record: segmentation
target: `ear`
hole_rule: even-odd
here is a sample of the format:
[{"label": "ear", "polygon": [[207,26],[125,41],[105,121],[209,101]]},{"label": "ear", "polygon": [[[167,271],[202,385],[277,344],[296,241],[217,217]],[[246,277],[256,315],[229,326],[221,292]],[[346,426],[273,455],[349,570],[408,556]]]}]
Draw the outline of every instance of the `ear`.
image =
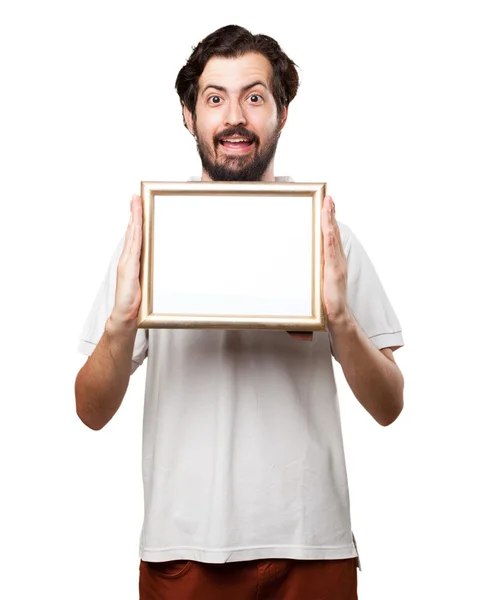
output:
[{"label": "ear", "polygon": [[185,122],[190,133],[194,136],[194,121],[193,116],[191,112],[186,106],[187,105],[183,105],[183,114]]},{"label": "ear", "polygon": [[286,123],[288,115],[288,107],[286,106],[287,107],[283,107],[281,118],[281,129],[283,129]]}]

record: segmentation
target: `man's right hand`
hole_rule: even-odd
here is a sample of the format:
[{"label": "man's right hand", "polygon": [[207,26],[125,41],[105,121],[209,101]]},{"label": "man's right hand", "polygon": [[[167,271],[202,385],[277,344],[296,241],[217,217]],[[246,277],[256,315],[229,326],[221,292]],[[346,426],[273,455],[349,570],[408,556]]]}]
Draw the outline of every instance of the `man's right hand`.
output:
[{"label": "man's right hand", "polygon": [[117,269],[117,280],[114,307],[110,319],[113,326],[129,326],[136,327],[141,298],[141,291],[139,278],[140,270],[140,259],[142,243],[142,205],[141,198],[135,194],[132,198],[130,205],[131,213],[122,253],[120,257]]},{"label": "man's right hand", "polygon": [[117,278],[114,308],[106,324],[104,333],[92,353],[78,373],[75,384],[75,390],[77,414],[86,425],[95,430],[101,429],[113,416],[121,404],[129,384],[135,340],[138,328],[137,319],[141,298],[141,291],[139,278],[142,237],[142,206],[140,197],[134,194],[131,204],[131,216],[117,270]]}]

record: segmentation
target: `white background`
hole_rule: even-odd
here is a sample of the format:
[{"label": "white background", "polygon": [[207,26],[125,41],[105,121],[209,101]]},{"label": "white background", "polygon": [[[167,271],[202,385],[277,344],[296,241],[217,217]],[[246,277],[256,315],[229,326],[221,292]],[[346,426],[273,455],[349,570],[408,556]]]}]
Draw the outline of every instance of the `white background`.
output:
[{"label": "white background", "polygon": [[301,85],[278,149],[276,175],[290,175],[298,181],[327,181],[337,207],[338,219],[348,224],[366,246],[402,324],[406,346],[395,354],[406,380],[405,408],[398,421],[386,429],[376,424],[351,394],[337,370],[350,486],[353,525],[363,565],[358,582],[361,600],[477,599],[478,526],[477,359],[478,323],[476,223],[478,148],[477,58],[479,50],[474,2],[308,2],[214,3],[90,1],[3,2],[0,12],[1,290],[2,340],[0,406],[1,505],[0,516],[0,597],[12,600],[39,597],[74,600],[137,599],[138,543],[142,520],[141,429],[144,367],[134,375],[120,411],[102,432],[91,432],[76,418],[73,389],[75,376],[84,359],[76,353],[76,340],[114,249],[127,225],[130,199],[142,180],[176,180],[200,173],[193,140],[184,128],[173,82],[195,43],[220,26],[234,22],[276,38],[301,69]]}]

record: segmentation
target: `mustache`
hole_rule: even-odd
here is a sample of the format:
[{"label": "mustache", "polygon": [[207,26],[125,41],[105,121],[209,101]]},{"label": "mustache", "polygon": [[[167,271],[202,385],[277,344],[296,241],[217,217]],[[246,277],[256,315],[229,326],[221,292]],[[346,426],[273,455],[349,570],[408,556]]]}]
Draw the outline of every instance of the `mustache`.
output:
[{"label": "mustache", "polygon": [[259,137],[255,134],[251,132],[244,127],[230,127],[215,135],[213,139],[215,148],[219,145],[221,139],[234,136],[242,137],[256,144],[259,144]]}]

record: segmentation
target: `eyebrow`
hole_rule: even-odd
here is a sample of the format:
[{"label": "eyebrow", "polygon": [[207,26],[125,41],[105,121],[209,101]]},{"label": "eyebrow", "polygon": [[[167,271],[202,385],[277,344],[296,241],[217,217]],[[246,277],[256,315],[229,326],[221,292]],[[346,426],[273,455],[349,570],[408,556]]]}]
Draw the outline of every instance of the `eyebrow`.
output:
[{"label": "eyebrow", "polygon": [[[240,91],[243,93],[254,87],[260,85],[267,89],[269,89],[268,88],[267,84],[263,81],[261,80],[257,80],[252,83],[242,87]],[[214,84],[210,84],[205,87],[205,88],[202,93],[203,94],[210,88],[220,91],[225,92],[227,92],[227,89],[223,86],[218,85]]]}]

